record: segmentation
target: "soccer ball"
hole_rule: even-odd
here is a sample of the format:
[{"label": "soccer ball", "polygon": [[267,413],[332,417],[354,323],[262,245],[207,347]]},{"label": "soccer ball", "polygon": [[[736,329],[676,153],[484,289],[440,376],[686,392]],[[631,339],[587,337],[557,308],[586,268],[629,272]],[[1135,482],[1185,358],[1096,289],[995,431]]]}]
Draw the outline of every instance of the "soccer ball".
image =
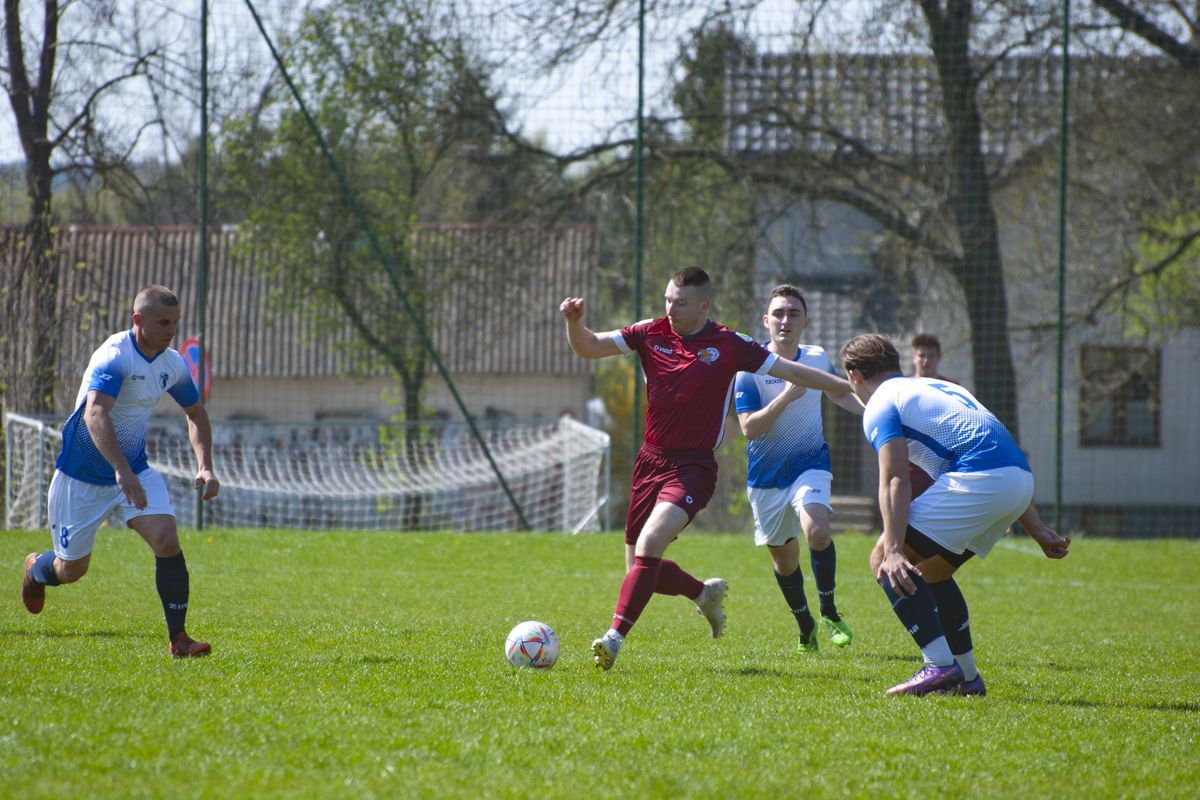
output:
[{"label": "soccer ball", "polygon": [[508,635],[505,646],[505,656],[514,667],[530,667],[538,669],[548,669],[554,665],[558,656],[559,646],[557,635],[549,626],[537,621],[525,621],[515,626]]}]

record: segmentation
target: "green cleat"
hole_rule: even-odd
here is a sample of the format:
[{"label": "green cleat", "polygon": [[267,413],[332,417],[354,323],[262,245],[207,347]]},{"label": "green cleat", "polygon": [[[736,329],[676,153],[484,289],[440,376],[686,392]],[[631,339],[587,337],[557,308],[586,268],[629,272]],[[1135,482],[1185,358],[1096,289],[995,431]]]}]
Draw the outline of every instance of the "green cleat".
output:
[{"label": "green cleat", "polygon": [[817,630],[815,627],[807,636],[801,635],[797,648],[797,653],[802,656],[809,654],[815,654],[819,652],[819,645],[817,637]]},{"label": "green cleat", "polygon": [[854,636],[851,631],[844,621],[840,619],[834,620],[828,617],[822,616],[821,620],[829,632],[831,642],[838,647],[845,647],[850,645]]}]

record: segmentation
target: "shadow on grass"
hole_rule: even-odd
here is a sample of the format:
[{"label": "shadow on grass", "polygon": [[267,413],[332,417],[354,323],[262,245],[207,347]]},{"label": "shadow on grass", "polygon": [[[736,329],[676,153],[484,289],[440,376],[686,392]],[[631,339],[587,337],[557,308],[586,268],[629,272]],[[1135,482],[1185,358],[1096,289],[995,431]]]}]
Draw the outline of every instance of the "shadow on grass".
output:
[{"label": "shadow on grass", "polygon": [[742,677],[765,677],[780,678],[792,676],[794,674],[778,668],[760,667],[742,667],[733,669],[720,669],[715,671],[720,673]]},{"label": "shadow on grass", "polygon": [[[713,671],[722,674],[741,677],[758,678],[762,677],[775,678],[789,678],[810,681],[829,680],[829,673],[810,671],[799,671],[768,667],[741,667],[734,669],[719,669]],[[845,674],[838,677],[838,681],[855,681],[865,683],[872,683],[878,681],[874,676]]]},{"label": "shadow on grass", "polygon": [[1125,702],[1115,701],[1102,701],[1086,699],[1052,699],[1025,697],[1013,697],[1014,702],[1032,705],[1046,705],[1094,709],[1120,709],[1129,710],[1140,709],[1154,711],[1196,713],[1200,713],[1200,702],[1154,703]]},{"label": "shadow on grass", "polygon": [[879,661],[896,662],[903,662],[918,663],[922,660],[919,652],[914,654],[881,653],[866,651],[867,652],[859,651],[856,655],[860,658]]},{"label": "shadow on grass", "polygon": [[0,628],[0,634],[5,636],[56,639],[89,638],[126,638],[133,639],[160,638],[147,632],[134,632],[102,629],[98,630],[54,631]]}]

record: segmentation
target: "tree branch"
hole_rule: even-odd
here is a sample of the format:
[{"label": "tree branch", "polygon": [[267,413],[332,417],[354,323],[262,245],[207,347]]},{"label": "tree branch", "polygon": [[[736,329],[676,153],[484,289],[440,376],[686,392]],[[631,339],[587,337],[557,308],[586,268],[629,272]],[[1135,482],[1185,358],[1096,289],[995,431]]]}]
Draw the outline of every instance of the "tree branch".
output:
[{"label": "tree branch", "polygon": [[1098,314],[1111,299],[1144,278],[1159,274],[1176,262],[1200,239],[1200,229],[1196,229],[1179,238],[1177,245],[1173,250],[1158,261],[1142,270],[1134,269],[1127,274],[1116,279],[1096,298],[1088,310],[1081,315],[1086,321],[1094,323]]},{"label": "tree branch", "polygon": [[1133,33],[1174,59],[1182,66],[1189,69],[1200,69],[1200,49],[1194,45],[1181,42],[1156,24],[1141,12],[1121,0],[1094,0],[1095,4],[1103,9],[1116,19],[1120,27]]}]

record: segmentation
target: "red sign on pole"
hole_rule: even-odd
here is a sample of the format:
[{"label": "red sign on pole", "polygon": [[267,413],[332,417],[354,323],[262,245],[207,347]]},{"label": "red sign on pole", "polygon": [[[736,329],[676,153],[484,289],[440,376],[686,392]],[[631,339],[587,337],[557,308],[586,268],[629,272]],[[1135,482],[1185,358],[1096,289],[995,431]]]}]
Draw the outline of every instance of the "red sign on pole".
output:
[{"label": "red sign on pole", "polygon": [[[194,385],[199,386],[200,343],[197,337],[189,337],[180,345],[179,352],[189,369]],[[211,394],[212,382],[212,361],[209,353],[205,352],[204,364],[205,368],[205,378],[203,392],[203,397],[206,401]]]}]

